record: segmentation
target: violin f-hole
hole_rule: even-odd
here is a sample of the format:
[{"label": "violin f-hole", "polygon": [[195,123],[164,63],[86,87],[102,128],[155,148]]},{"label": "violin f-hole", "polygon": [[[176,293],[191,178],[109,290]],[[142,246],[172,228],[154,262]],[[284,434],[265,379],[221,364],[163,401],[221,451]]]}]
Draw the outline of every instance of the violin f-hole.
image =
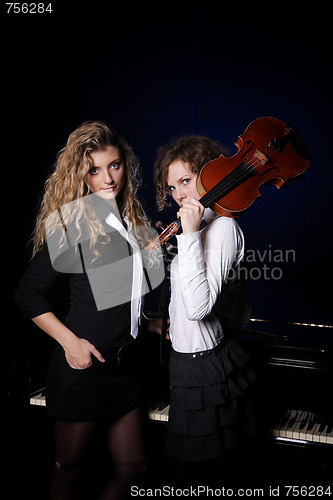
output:
[{"label": "violin f-hole", "polygon": [[[248,144],[250,144],[250,146],[244,153],[242,157],[242,160],[248,161],[248,160],[247,156],[249,152],[253,149],[254,145],[254,141],[253,140],[249,140],[245,143]],[[237,142],[236,145],[238,146]]]},{"label": "violin f-hole", "polygon": [[276,175],[278,176],[280,173],[280,168],[276,166],[272,166],[272,167],[268,169],[263,172],[262,173],[259,169],[257,172],[258,172],[257,175],[259,176],[263,176],[275,170],[276,170]]}]

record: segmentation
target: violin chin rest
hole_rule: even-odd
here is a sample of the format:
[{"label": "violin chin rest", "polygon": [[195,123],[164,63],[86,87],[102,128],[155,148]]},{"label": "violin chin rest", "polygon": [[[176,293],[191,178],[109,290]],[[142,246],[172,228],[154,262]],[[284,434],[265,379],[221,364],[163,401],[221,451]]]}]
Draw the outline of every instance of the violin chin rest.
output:
[{"label": "violin chin rest", "polygon": [[304,158],[310,160],[310,156],[311,158],[309,147],[307,142],[303,135],[293,126],[289,124],[285,125],[289,131],[288,135],[291,145],[298,154]]}]

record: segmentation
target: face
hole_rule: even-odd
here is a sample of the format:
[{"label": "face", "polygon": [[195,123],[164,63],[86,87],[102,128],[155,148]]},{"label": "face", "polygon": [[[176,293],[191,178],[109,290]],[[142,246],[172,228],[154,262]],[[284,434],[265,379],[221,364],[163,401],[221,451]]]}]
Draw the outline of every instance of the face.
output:
[{"label": "face", "polygon": [[121,159],[118,148],[112,146],[108,146],[104,149],[93,152],[90,155],[92,162],[92,167],[86,176],[85,180],[91,191],[107,201],[115,199],[121,191],[125,181],[125,168]]},{"label": "face", "polygon": [[196,185],[197,174],[191,172],[189,164],[180,160],[177,160],[170,164],[168,173],[167,182],[169,188],[171,192],[173,198],[179,206],[182,206],[184,201],[189,197],[193,197],[198,200],[201,198],[197,190]]}]

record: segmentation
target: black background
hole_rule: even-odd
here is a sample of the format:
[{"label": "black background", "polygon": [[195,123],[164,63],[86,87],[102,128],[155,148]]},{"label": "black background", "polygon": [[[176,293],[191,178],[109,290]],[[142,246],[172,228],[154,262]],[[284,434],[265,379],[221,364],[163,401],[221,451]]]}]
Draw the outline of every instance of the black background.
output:
[{"label": "black background", "polygon": [[[121,2],[52,2],[52,14],[8,14],[4,3],[2,9],[2,187],[3,197],[2,220],[4,286],[7,293],[3,318],[10,315],[11,327],[7,331],[8,348],[15,353],[23,341],[26,326],[16,308],[12,295],[29,259],[30,251],[26,246],[31,233],[44,182],[54,163],[56,154],[64,145],[69,134],[85,120],[103,120],[124,135],[141,161],[143,180],[140,196],[153,223],[158,219],[169,224],[175,217],[175,208],[159,214],[156,210],[153,181],[153,165],[158,147],[176,136],[186,133],[202,134],[221,141],[233,156],[237,151],[234,143],[250,122],[261,116],[273,116],[296,126],[308,140],[312,158],[309,169],[289,190],[272,186],[263,188],[261,198],[238,220],[245,235],[247,249],[255,252],[295,250],[295,261],[285,263],[257,262],[250,266],[282,266],[282,279],[248,279],[253,318],[332,325],[331,290],[331,184],[332,178],[331,145],[331,38],[327,11],[316,4],[284,2],[270,4],[256,3],[203,1],[133,2],[126,0]],[[330,345],[332,329],[322,329],[313,339],[310,329],[306,339],[295,339],[294,343]]]}]

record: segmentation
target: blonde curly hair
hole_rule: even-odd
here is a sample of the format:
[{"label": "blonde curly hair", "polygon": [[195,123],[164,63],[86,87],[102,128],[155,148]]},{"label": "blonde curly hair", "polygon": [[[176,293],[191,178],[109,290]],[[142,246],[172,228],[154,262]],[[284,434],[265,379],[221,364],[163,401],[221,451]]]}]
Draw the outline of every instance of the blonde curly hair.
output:
[{"label": "blonde curly hair", "polygon": [[[125,166],[125,181],[123,189],[117,198],[117,204],[121,216],[126,217],[132,222],[134,229],[145,226],[149,226],[140,203],[135,196],[141,181],[139,161],[126,141],[101,121],[86,121],[70,134],[65,147],[58,153],[54,171],[45,182],[44,193],[33,233],[33,257],[45,244],[47,234],[52,234],[59,226],[59,219],[64,226],[73,220],[78,228],[82,216],[87,224],[90,238],[90,248],[98,258],[99,253],[96,249],[96,243],[99,236],[104,236],[104,241],[108,241],[109,237],[104,230],[101,222],[97,217],[89,203],[80,202],[83,198],[90,194],[90,189],[85,181],[85,177],[92,167],[91,152],[103,150],[110,145],[116,147]],[[143,247],[142,236],[142,230],[139,236]],[[77,200],[76,204],[70,203]]]}]

